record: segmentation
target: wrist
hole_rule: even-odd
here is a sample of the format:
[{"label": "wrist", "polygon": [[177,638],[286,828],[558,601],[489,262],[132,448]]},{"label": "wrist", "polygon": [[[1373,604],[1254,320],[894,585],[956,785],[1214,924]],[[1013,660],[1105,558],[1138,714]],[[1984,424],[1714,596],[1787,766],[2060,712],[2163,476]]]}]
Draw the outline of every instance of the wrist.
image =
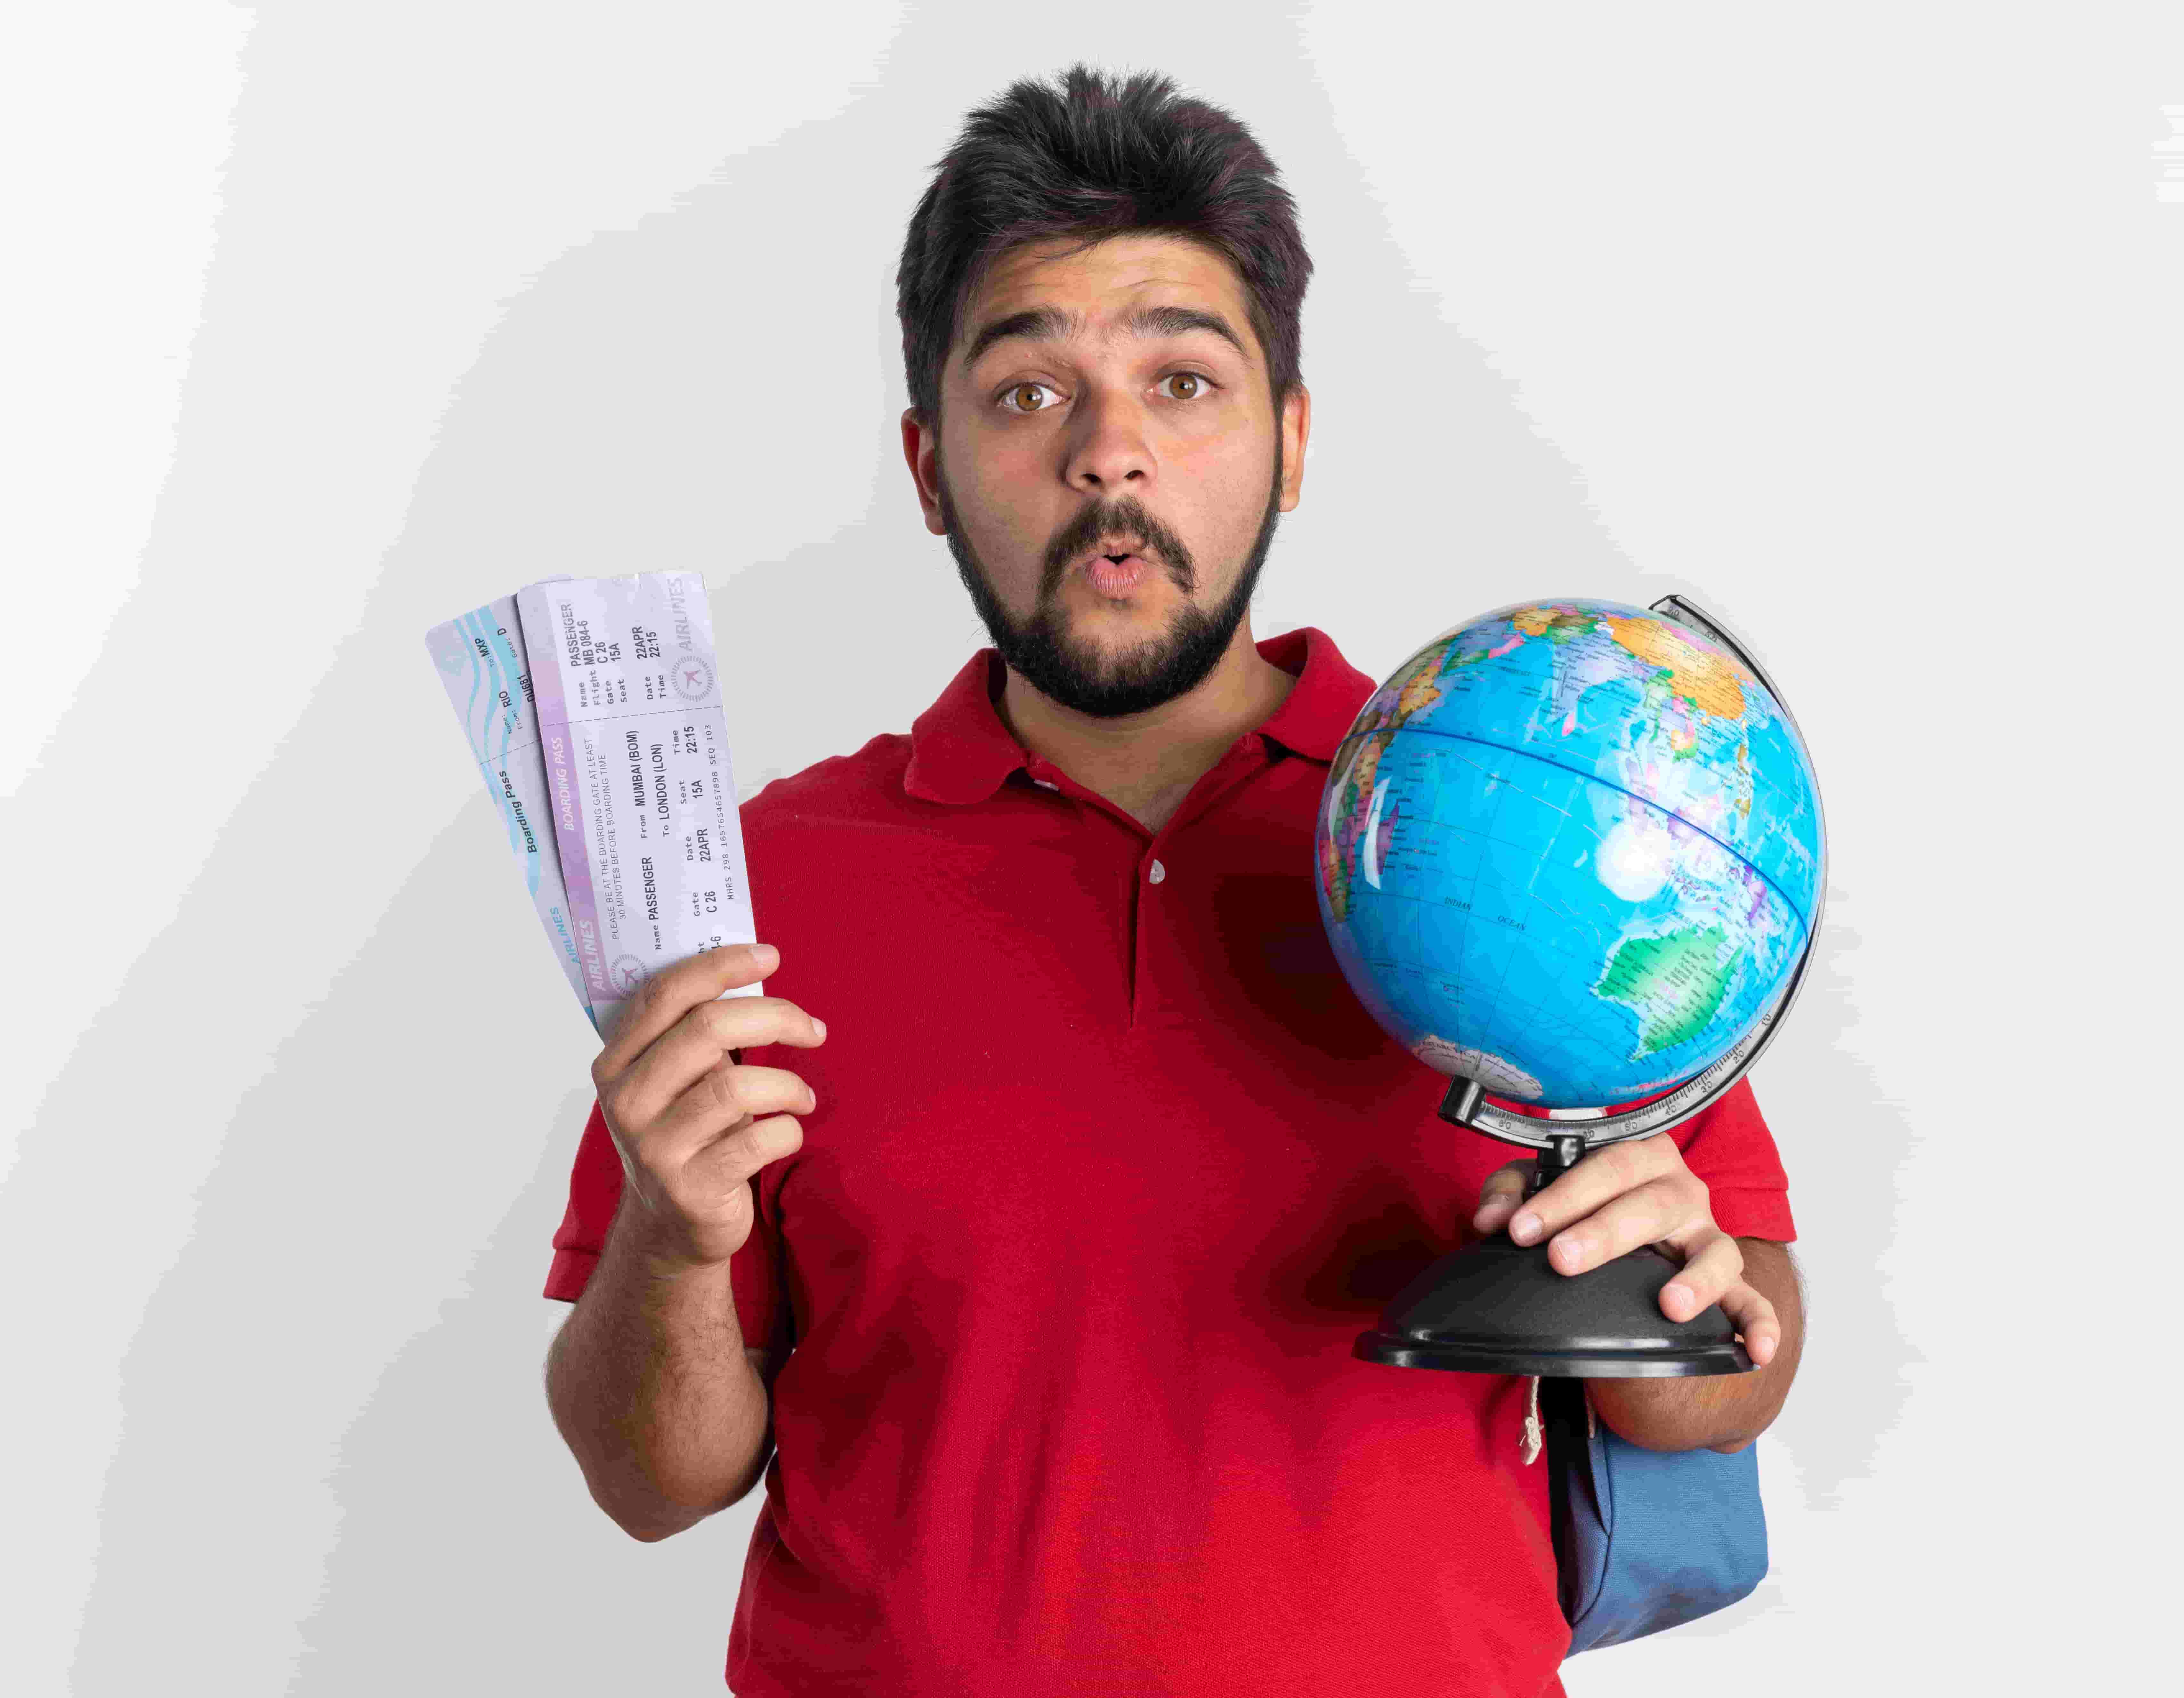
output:
[{"label": "wrist", "polygon": [[654,1285],[672,1288],[688,1283],[724,1279],[729,1265],[729,1255],[708,1255],[693,1239],[682,1220],[666,1216],[627,1190],[610,1229],[610,1237],[632,1270]]}]

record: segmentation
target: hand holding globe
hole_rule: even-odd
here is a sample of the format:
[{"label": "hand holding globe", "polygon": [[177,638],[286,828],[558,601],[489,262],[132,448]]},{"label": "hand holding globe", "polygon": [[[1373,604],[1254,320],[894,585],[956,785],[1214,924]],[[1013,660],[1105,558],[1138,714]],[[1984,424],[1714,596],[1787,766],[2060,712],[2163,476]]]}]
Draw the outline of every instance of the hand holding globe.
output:
[{"label": "hand holding globe", "polygon": [[[1366,704],[1332,762],[1315,838],[1316,890],[1335,958],[1361,1000],[1389,1033],[1453,1083],[1441,1114],[1454,1123],[1543,1151],[1531,1189],[1555,1184],[1588,1151],[1646,1137],[1696,1113],[1734,1083],[1779,1027],[1808,960],[1825,888],[1825,841],[1817,783],[1797,727],[1756,663],[1718,624],[1679,597],[1645,610],[1604,601],[1555,600],[1507,607],[1444,633],[1407,660]],[[1573,1289],[1538,1250],[1500,1238],[1445,1257],[1389,1305],[1381,1329],[1360,1337],[1357,1355],[1371,1361],[1495,1372],[1618,1376],[1736,1372],[1752,1366],[1719,1307],[1664,1326],[1657,1297],[1675,1265],[1642,1250],[1613,1255]],[[1556,1223],[1567,1223],[1573,1198],[1616,1194],[1615,1172],[1599,1168],[1556,1192]],[[1669,1176],[1683,1165],[1670,1140],[1617,1157]],[[1687,1210],[1674,1228],[1719,1259],[1710,1222]]]},{"label": "hand holding globe", "polygon": [[1546,1190],[1533,1193],[1530,1162],[1513,1161],[1488,1177],[1471,1224],[1482,1233],[1508,1227],[1510,1241],[1520,1245],[1544,1243],[1553,1267],[1564,1276],[1580,1274],[1646,1245],[1664,1245],[1681,1260],[1671,1282],[1658,1294],[1661,1310],[1672,1321],[1691,1321],[1717,1302],[1741,1338],[1754,1364],[1763,1367],[1779,1349],[1783,1328],[1772,1301],[1743,1278],[1745,1261],[1739,1242],[1714,1223],[1708,1187],[1689,1169],[1673,1138],[1643,1137],[1609,1145],[1565,1172]]}]

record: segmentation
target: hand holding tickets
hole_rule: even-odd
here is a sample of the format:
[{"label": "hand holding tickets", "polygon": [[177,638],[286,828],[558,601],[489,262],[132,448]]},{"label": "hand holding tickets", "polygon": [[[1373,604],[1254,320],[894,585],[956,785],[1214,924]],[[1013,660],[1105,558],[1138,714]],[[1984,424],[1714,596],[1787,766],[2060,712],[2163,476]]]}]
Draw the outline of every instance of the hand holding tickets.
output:
[{"label": "hand holding tickets", "polygon": [[[704,583],[696,573],[666,572],[596,579],[547,578],[431,630],[426,639],[503,819],[544,927],[574,990],[603,1039],[613,1032],[623,1006],[654,974],[690,957],[756,938]],[[724,995],[760,997],[760,984],[732,983]]]},{"label": "hand holding tickets", "polygon": [[645,1210],[644,1248],[655,1271],[677,1272],[724,1264],[746,1242],[752,1226],[753,1189],[745,1182],[761,1167],[801,1148],[800,1114],[816,1108],[816,1095],[800,1076],[785,1069],[738,1063],[741,1047],[772,1044],[814,1047],[825,1040],[824,1024],[783,998],[722,996],[722,987],[751,988],[779,960],[770,945],[724,948],[666,968],[638,994],[591,1069],[604,1121],[623,1161],[627,1195]]}]

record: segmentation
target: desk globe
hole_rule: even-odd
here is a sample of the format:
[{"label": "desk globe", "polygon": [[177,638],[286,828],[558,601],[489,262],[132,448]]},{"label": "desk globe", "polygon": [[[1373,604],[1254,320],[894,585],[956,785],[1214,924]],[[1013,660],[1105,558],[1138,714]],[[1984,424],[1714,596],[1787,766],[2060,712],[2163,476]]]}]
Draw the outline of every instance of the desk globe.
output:
[{"label": "desk globe", "polygon": [[[1674,595],[1649,608],[1568,598],[1511,605],[1442,633],[1407,660],[1366,703],[1332,760],[1315,832],[1316,893],[1334,953],[1350,985],[1384,1030],[1452,1083],[1440,1114],[1453,1123],[1540,1151],[1535,1191],[1593,1148],[1664,1130],[1716,1100],[1756,1058],[1792,1000],[1818,928],[1825,885],[1825,838],[1818,786],[1797,727],[1755,661],[1716,621]],[[1676,1263],[1649,1246],[1575,1277],[1552,1271],[1543,1244],[1520,1248],[1499,1233],[1441,1259],[1394,1299],[1353,1354],[1393,1365],[1554,1376],[1680,1375],[1746,1371],[1752,1366],[1718,1305],[1683,1323],[1669,1322],[1656,1300]],[[1546,1120],[1510,1111],[1515,1103],[1548,1111]]]}]

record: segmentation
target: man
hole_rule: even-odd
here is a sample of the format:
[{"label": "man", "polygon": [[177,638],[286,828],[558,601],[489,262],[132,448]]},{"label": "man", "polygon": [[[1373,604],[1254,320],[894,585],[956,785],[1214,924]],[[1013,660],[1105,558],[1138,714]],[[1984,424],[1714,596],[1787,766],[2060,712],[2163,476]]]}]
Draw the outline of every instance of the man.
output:
[{"label": "man", "polygon": [[[911,397],[902,439],[929,531],[944,537],[992,639],[911,727],[770,785],[741,811],[760,927],[781,946],[715,950],[659,976],[603,1049],[548,1294],[577,1301],[548,1362],[551,1407],[597,1500],[634,1538],[661,1539],[766,1484],[730,1638],[727,1682],[739,1694],[1425,1693],[1554,1693],[1568,1635],[1556,1601],[1545,1470],[1524,1460],[1525,1381],[1358,1362],[1350,1344],[1462,1223],[1481,1233],[1513,1223],[1528,1169],[1435,1115],[1446,1084],[1385,1037],[1347,990],[1329,948],[1311,884],[1312,821],[1335,746],[1373,687],[1314,628],[1257,643],[1248,605],[1278,518],[1298,502],[1311,405],[1297,372],[1297,313],[1309,267],[1271,166],[1240,125],[1146,75],[1117,88],[1075,67],[1059,92],[1022,82],[973,120],[913,219],[900,279]],[[1747,1086],[1669,1133],[1599,1153],[1526,1205],[1567,1272],[1655,1241],[1685,1259],[1663,1306],[1675,1319],[1719,1300],[1762,1367],[1743,1377],[1590,1383],[1600,1417],[1650,1447],[1741,1449],[1774,1417],[1794,1371],[1801,1327],[1785,1177]],[[783,996],[719,999],[764,976],[813,998],[833,1030]],[[794,1071],[744,1058],[787,1044]]]}]

